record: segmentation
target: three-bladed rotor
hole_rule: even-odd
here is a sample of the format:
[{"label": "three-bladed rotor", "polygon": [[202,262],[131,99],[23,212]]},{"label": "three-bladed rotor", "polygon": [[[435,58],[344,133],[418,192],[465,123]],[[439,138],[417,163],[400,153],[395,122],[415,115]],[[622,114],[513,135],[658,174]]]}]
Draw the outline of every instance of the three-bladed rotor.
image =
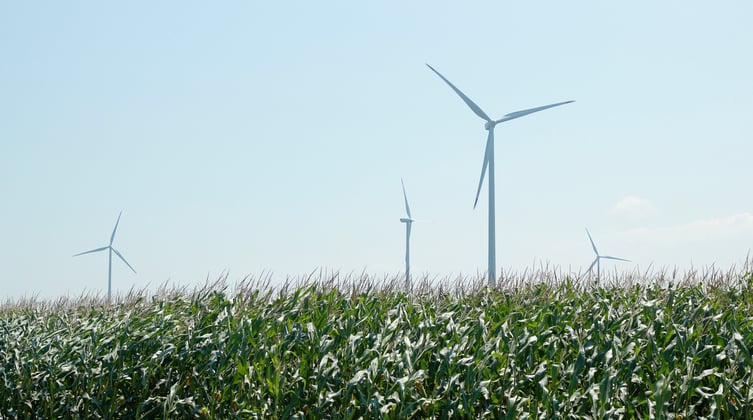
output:
[{"label": "three-bladed rotor", "polygon": [[551,108],[575,102],[573,100],[565,101],[537,107],[522,110],[509,113],[497,120],[492,119],[473,101],[446,78],[429,64],[426,64],[429,68],[451,87],[469,107],[475,114],[485,121],[484,128],[489,131],[479,183],[474,201],[474,208],[476,207],[487,169],[490,161],[493,157],[492,153],[493,149],[494,133],[494,128],[498,124]]},{"label": "three-bladed rotor", "polygon": [[403,180],[401,177],[401,182],[402,190],[404,197],[405,208],[408,218],[400,218],[401,222],[408,223],[413,222],[409,205]]},{"label": "three-bladed rotor", "polygon": [[411,213],[403,180],[401,177],[401,182],[402,190],[404,197],[404,201],[407,218],[400,218],[401,222],[406,224],[406,242],[405,265],[405,270],[406,290],[410,290],[411,286],[410,279],[410,237],[412,228],[412,224],[415,220],[412,218]]},{"label": "three-bladed rotor", "polygon": [[119,251],[112,246],[117,229],[122,214],[122,210],[118,216],[117,220],[111,235],[108,246],[98,248],[73,255],[73,257],[102,251],[109,250],[108,267],[108,299],[112,298],[111,297],[111,284],[112,262],[112,255],[113,253],[119,258],[136,274],[136,271],[127,261]]},{"label": "three-bladed rotor", "polygon": [[600,255],[590,234],[590,233],[586,227],[586,231],[591,245],[594,252],[596,256],[594,260],[585,272],[584,276],[591,272],[595,264],[597,268],[597,281],[600,281],[600,260],[603,259],[631,262],[630,260],[612,256],[604,256]]}]

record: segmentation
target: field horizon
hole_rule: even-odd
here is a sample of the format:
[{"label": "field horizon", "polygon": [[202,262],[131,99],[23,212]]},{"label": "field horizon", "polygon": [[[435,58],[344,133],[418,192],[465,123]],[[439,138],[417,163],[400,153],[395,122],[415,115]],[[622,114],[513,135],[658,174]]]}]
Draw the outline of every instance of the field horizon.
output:
[{"label": "field horizon", "polygon": [[[696,267],[691,264],[688,268],[649,265],[643,270],[636,268],[629,270],[605,270],[599,280],[592,274],[587,275],[563,269],[548,262],[540,262],[522,270],[501,268],[495,289],[505,290],[541,284],[556,286],[566,283],[568,287],[580,288],[598,286],[628,286],[636,284],[677,285],[720,285],[733,283],[753,272],[753,259],[749,254],[738,264],[733,264],[724,270],[713,264]],[[144,297],[183,294],[194,294],[201,291],[221,289],[230,293],[253,290],[266,291],[276,291],[313,285],[364,291],[406,291],[404,273],[377,275],[366,271],[341,273],[341,270],[317,268],[307,274],[287,275],[281,283],[274,280],[276,274],[264,270],[259,275],[249,274],[236,281],[231,281],[229,271],[223,271],[212,280],[208,274],[204,283],[184,285],[177,281],[167,280],[155,287],[150,284],[140,288],[134,286],[124,293],[116,289],[113,294],[113,303]],[[486,275],[480,271],[474,274],[452,274],[448,275],[417,273],[411,274],[411,293],[422,293],[439,290],[446,292],[470,292],[489,287]],[[92,304],[107,302],[106,290],[85,290],[78,294],[40,297],[40,293],[5,298],[0,304],[0,310],[15,306],[40,305],[63,306],[88,302]]]}]

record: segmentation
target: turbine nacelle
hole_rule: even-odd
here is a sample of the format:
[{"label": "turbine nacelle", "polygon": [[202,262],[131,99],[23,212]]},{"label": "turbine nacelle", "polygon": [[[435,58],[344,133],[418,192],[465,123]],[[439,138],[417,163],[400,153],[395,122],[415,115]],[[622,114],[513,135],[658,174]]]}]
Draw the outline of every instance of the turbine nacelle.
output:
[{"label": "turbine nacelle", "polygon": [[414,219],[408,218],[400,218],[399,220],[403,223],[411,223],[415,221]]}]

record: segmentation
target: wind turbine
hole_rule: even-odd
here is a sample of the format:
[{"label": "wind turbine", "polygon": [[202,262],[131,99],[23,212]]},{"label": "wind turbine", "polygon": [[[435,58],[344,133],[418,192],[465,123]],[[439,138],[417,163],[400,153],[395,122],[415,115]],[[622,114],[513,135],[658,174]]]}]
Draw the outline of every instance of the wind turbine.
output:
[{"label": "wind turbine", "polygon": [[494,164],[494,128],[498,124],[534,113],[558,106],[574,102],[573,100],[551,104],[509,113],[497,120],[491,119],[484,111],[440,73],[428,64],[426,64],[429,68],[453,89],[470,108],[474,113],[485,121],[484,127],[488,131],[488,135],[480,179],[474,203],[474,209],[476,207],[487,169],[489,173],[489,187],[488,236],[488,282],[490,287],[496,287],[496,261],[495,238],[495,187]]},{"label": "wind turbine", "polygon": [[410,280],[410,238],[412,223],[416,220],[412,218],[404,185],[403,179],[401,177],[401,182],[407,216],[407,218],[400,218],[400,221],[406,225],[406,242],[405,265],[405,272],[406,290],[410,290],[411,285]]},{"label": "wind turbine", "polygon": [[112,264],[112,259],[113,251],[135,274],[136,272],[133,268],[117,250],[112,246],[121,215],[122,215],[122,211],[121,211],[116,221],[115,227],[112,232],[108,246],[102,247],[88,251],[73,255],[73,257],[91,253],[100,252],[100,251],[109,250],[108,265],[108,302],[111,298],[111,286]]},{"label": "wind turbine", "polygon": [[585,273],[584,276],[588,274],[592,269],[595,264],[597,267],[597,281],[600,281],[600,259],[608,259],[629,262],[631,261],[626,259],[610,256],[604,256],[600,255],[597,249],[587,228],[586,227],[586,231],[596,257]]}]

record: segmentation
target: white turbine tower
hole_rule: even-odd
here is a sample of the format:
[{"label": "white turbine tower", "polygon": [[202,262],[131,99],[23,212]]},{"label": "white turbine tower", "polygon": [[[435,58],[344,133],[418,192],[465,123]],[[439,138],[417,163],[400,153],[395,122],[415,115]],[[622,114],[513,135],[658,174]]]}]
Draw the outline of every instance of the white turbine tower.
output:
[{"label": "white turbine tower", "polygon": [[595,264],[597,268],[597,282],[600,281],[600,259],[606,259],[630,262],[629,260],[621,258],[610,256],[604,256],[600,255],[597,249],[587,228],[586,227],[586,231],[596,257],[584,274],[584,278],[590,272]]},{"label": "white turbine tower", "polygon": [[122,215],[122,211],[121,211],[116,221],[115,226],[112,232],[108,246],[103,247],[73,255],[73,257],[91,253],[99,252],[100,251],[109,250],[108,267],[108,300],[112,299],[111,298],[111,286],[112,264],[112,257],[113,251],[135,274],[136,272],[133,268],[117,250],[112,246],[121,215]]},{"label": "white turbine tower", "polygon": [[410,279],[410,238],[412,223],[416,220],[412,218],[408,202],[407,196],[402,178],[401,179],[401,183],[404,197],[405,207],[407,215],[407,218],[400,218],[400,221],[406,225],[406,240],[405,263],[405,274],[406,290],[410,290],[411,286]]},{"label": "white turbine tower", "polygon": [[573,100],[518,111],[506,114],[501,118],[497,120],[492,119],[477,105],[447,79],[427,63],[427,66],[451,87],[471,109],[474,113],[485,121],[485,128],[488,132],[488,136],[480,179],[474,203],[474,210],[476,206],[487,169],[489,173],[489,187],[488,236],[488,282],[490,287],[496,287],[496,261],[495,238],[495,187],[494,164],[494,129],[497,124],[525,116],[529,114],[545,110],[554,107],[574,102]]}]

